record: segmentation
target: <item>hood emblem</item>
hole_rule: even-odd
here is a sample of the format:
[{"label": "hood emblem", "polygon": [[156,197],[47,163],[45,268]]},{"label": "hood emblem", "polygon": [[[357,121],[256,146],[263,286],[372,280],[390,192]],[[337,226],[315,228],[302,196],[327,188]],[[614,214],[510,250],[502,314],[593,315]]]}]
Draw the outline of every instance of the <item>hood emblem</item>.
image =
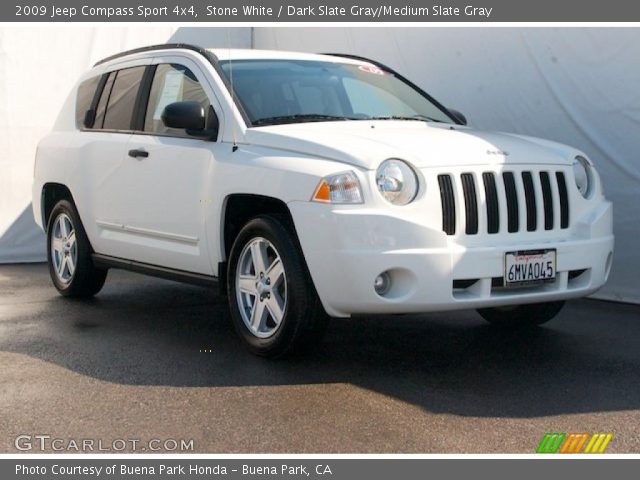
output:
[{"label": "hood emblem", "polygon": [[509,156],[509,152],[498,149],[496,150],[486,150],[486,154],[489,155],[498,155]]}]

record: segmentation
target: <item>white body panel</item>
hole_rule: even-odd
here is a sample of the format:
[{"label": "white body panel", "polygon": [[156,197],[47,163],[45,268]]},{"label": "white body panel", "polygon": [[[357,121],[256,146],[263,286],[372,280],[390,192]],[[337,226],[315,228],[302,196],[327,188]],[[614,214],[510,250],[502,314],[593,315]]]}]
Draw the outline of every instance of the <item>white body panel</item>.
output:
[{"label": "white body panel", "polygon": [[[65,185],[71,193],[93,247],[97,253],[187,272],[218,276],[218,264],[226,260],[223,227],[227,198],[235,194],[261,195],[283,201],[290,211],[311,276],[327,313],[341,318],[360,313],[398,313],[471,308],[557,300],[590,294],[604,284],[608,275],[613,247],[611,204],[604,199],[598,177],[591,198],[585,200],[575,188],[571,165],[579,150],[552,142],[514,135],[474,131],[470,127],[417,121],[363,121],[325,122],[248,128],[218,72],[202,55],[186,50],[143,52],[95,67],[91,76],[127,65],[158,63],[180,63],[190,67],[204,87],[221,123],[217,142],[186,138],[170,138],[133,133],[80,132],[74,125],[75,96],[69,98],[52,133],[39,146],[34,179],[33,205],[36,221],[45,227],[42,215],[42,189],[47,182]],[[518,196],[523,194],[521,172],[563,172],[568,184],[570,224],[561,229],[558,186],[551,181],[554,225],[545,230],[540,185],[536,179],[537,229],[508,233],[504,186],[499,182],[500,228],[496,234],[487,234],[486,198],[480,182],[484,171],[499,176],[506,171],[515,173]],[[506,251],[557,248],[557,282],[539,287],[508,290],[492,287],[492,280],[502,276]],[[416,201],[401,207],[388,203],[377,190],[374,171],[387,158],[401,158],[414,166],[422,184]],[[329,205],[310,201],[322,177],[348,170],[354,171],[362,186],[364,202],[358,205]],[[478,235],[466,235],[462,188],[458,180],[463,173],[472,173],[478,190]],[[437,176],[444,174],[453,177],[456,200],[456,234],[442,232],[443,213]],[[300,54],[247,51],[219,51],[219,58],[295,58],[347,62],[357,61]],[[385,299],[374,292],[373,279],[383,271],[393,272],[395,289]],[[149,158],[133,159],[126,152],[142,147],[149,152]],[[477,280],[467,288],[454,288],[454,280]],[[521,225],[527,213],[522,199],[518,206]]]}]

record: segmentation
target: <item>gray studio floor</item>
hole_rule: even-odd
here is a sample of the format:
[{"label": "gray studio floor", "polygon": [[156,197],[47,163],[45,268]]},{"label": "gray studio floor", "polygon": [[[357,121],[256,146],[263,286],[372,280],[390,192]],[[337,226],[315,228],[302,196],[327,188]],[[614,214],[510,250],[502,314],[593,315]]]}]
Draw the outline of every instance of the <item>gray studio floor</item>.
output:
[{"label": "gray studio floor", "polygon": [[572,302],[554,322],[527,334],[505,333],[485,324],[474,312],[333,321],[321,349],[305,358],[273,362],[247,355],[231,330],[223,298],[207,290],[112,270],[105,289],[91,302],[61,299],[52,287],[44,264],[0,266],[0,412],[0,452],[15,452],[15,436],[45,434],[66,439],[98,438],[108,444],[118,438],[192,439],[196,452],[449,452],[512,452],[533,453],[545,432],[614,432],[608,452],[640,452],[640,307],[588,300]]}]

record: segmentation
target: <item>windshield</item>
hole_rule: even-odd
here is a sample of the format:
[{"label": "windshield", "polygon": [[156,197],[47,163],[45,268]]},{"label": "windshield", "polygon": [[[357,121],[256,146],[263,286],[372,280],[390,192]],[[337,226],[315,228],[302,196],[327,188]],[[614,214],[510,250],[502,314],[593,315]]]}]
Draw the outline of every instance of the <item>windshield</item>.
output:
[{"label": "windshield", "polygon": [[226,60],[219,63],[227,78],[233,84],[236,98],[247,114],[253,126],[323,121],[380,119],[385,120],[416,120],[455,123],[444,110],[408,84],[391,73],[370,65],[359,65],[303,60]]}]

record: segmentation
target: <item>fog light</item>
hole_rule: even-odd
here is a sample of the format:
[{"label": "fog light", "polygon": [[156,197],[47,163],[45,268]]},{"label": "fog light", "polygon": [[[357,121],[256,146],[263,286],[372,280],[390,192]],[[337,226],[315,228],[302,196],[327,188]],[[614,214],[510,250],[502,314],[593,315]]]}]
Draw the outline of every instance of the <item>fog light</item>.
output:
[{"label": "fog light", "polygon": [[374,282],[374,288],[376,293],[381,296],[385,295],[389,291],[391,284],[391,280],[389,275],[386,271],[377,276]]}]

